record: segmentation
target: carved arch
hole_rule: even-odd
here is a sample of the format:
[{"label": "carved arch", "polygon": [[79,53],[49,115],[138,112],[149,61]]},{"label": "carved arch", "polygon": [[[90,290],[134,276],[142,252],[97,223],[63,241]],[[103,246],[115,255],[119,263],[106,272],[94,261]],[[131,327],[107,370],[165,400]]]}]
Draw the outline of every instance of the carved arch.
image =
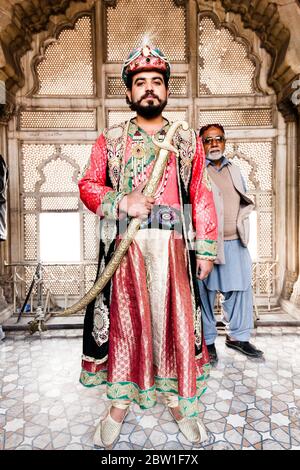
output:
[{"label": "carved arch", "polygon": [[248,155],[246,155],[239,150],[238,145],[239,144],[233,144],[233,149],[232,151],[227,153],[226,156],[229,160],[234,162],[235,157],[239,160],[244,161],[249,165],[250,169],[248,176],[249,181],[253,184],[254,188],[254,192],[255,191],[259,190],[259,182],[255,176],[258,169],[258,168],[257,164],[253,161],[251,159]]},{"label": "carved arch", "polygon": [[225,21],[221,21],[217,15],[217,14],[209,10],[201,10],[199,14],[200,19],[207,17],[211,19],[217,29],[226,28],[231,33],[233,37],[235,42],[242,44],[245,48],[247,52],[247,58],[255,65],[255,70],[253,76],[253,87],[256,92],[264,93],[263,89],[260,86],[259,82],[259,78],[261,67],[261,62],[259,58],[253,53],[253,49],[251,45],[247,39],[241,35],[237,27],[233,23],[229,23]]},{"label": "carved arch", "polygon": [[59,35],[66,29],[73,30],[75,27],[76,23],[81,17],[86,16],[91,18],[92,24],[94,20],[94,16],[92,10],[83,10],[75,14],[73,18],[64,18],[64,21],[60,22],[54,29],[52,28],[48,36],[42,43],[40,47],[39,53],[32,59],[31,64],[31,69],[33,77],[34,83],[33,88],[26,94],[30,97],[34,95],[38,92],[39,85],[39,81],[37,69],[38,65],[44,60],[46,53],[48,47],[53,43],[59,39]]},{"label": "carved arch", "polygon": [[[48,29],[51,15],[55,15],[64,14],[71,4],[76,8],[75,4],[82,3],[82,0],[47,0],[25,0],[16,4],[11,8],[10,21],[0,32],[0,79],[6,80],[6,89],[13,93],[18,87],[21,88],[24,84],[24,77],[20,62],[21,57],[31,48],[31,44],[34,34]],[[86,5],[92,2],[86,0]]]},{"label": "carved arch", "polygon": [[71,158],[63,153],[60,145],[55,145],[55,152],[39,164],[37,168],[37,171],[40,177],[35,184],[35,193],[39,195],[41,188],[46,181],[44,170],[48,164],[56,160],[60,159],[64,161],[70,165],[74,169],[72,179],[72,183],[77,187],[77,183],[78,176],[80,172],[80,166]]},{"label": "carved arch", "polygon": [[281,21],[277,4],[265,0],[253,2],[245,0],[220,0],[226,12],[230,11],[240,15],[245,27],[249,28],[257,34],[262,42],[262,46],[269,52],[273,60],[272,65],[269,72],[268,83],[275,88],[278,93],[280,86],[276,73],[284,60],[290,39],[290,32]]}]

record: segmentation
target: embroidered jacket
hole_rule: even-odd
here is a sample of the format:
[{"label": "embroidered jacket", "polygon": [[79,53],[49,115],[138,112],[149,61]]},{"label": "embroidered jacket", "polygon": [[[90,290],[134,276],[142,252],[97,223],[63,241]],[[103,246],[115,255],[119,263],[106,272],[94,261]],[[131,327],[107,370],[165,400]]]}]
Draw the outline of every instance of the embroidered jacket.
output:
[{"label": "embroidered jacket", "polygon": [[[132,152],[137,146],[129,126],[137,128],[133,123],[126,123],[105,130],[97,140],[93,147],[90,160],[83,177],[79,182],[80,196],[86,207],[103,218],[112,219],[118,219],[118,205],[124,194],[131,192],[133,188],[126,177],[126,172]],[[174,144],[178,147],[179,151],[180,194],[182,201],[176,201],[176,195],[173,195],[174,205],[192,204],[192,219],[196,237],[196,253],[198,258],[215,260],[216,254],[217,225],[215,209],[210,186],[205,167],[205,157],[200,139],[196,140],[192,129],[185,132],[181,130],[175,135]],[[163,194],[156,203],[170,205],[170,199],[166,201]],[[176,156],[172,153],[168,160],[175,162]],[[169,126],[169,122],[164,128],[165,133]],[[191,225],[187,228],[191,232]],[[148,168],[151,172],[151,164]]]},{"label": "embroidered jacket", "polygon": [[[88,209],[99,215],[101,228],[99,261],[97,277],[109,260],[114,251],[115,228],[118,215],[118,205],[123,196],[133,190],[139,183],[139,174],[149,175],[155,159],[154,145],[148,135],[131,121],[104,130],[95,143],[92,150],[90,160],[79,183],[80,197]],[[171,152],[165,173],[159,186],[161,190],[156,197],[157,204],[173,206],[180,209],[183,222],[183,234],[187,249],[189,274],[194,308],[196,347],[196,352],[201,353],[201,314],[196,275],[196,258],[215,260],[217,250],[217,220],[210,183],[205,169],[205,156],[201,140],[196,138],[195,132],[191,129],[187,131],[179,129],[174,136],[173,145],[179,149],[179,159]],[[105,357],[108,346],[107,342],[99,347],[88,340],[88,333],[93,327],[93,311],[95,307],[95,300],[87,309],[84,333],[84,355],[98,359]],[[103,291],[101,301],[104,307],[109,307],[110,282]],[[162,140],[170,124],[168,122],[155,137]]]}]

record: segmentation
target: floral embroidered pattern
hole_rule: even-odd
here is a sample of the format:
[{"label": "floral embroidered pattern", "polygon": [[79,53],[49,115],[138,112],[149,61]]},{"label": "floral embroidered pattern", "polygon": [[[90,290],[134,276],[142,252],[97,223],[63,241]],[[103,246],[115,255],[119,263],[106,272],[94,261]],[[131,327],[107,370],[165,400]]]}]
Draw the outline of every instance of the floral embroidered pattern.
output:
[{"label": "floral embroidered pattern", "polygon": [[108,307],[104,304],[103,300],[103,296],[101,293],[96,300],[94,311],[94,324],[93,328],[92,335],[96,343],[99,347],[108,341],[109,331],[109,311]]},{"label": "floral embroidered pattern", "polygon": [[131,382],[123,382],[119,383],[107,383],[108,388],[107,393],[108,398],[112,400],[117,399],[127,399],[136,403],[143,409],[147,409],[150,408],[156,404],[156,390],[154,386],[149,389],[145,390],[141,390],[137,385]]},{"label": "floral embroidered pattern", "polygon": [[196,311],[194,326],[195,326],[195,343],[198,349],[199,348],[201,347],[202,339],[202,331],[201,314],[201,310],[199,306]]},{"label": "floral embroidered pattern", "polygon": [[92,387],[100,385],[106,383],[107,375],[107,371],[99,371],[96,373],[91,373],[84,370],[82,370],[81,373],[80,378],[79,380],[81,384],[87,387]]},{"label": "floral embroidered pattern", "polygon": [[207,191],[212,191],[211,181],[209,176],[208,173],[207,168],[204,168],[203,173],[202,179],[203,183],[206,187],[209,190]]},{"label": "floral embroidered pattern", "polygon": [[108,192],[107,192],[102,201],[101,208],[102,213],[103,213],[105,218],[116,220],[118,219],[118,205],[121,200],[124,196],[124,192],[110,191]]},{"label": "floral embroidered pattern", "polygon": [[188,191],[188,187],[190,182],[192,171],[192,164],[196,149],[196,138],[194,132],[191,130],[185,131],[181,130],[174,135],[174,141],[175,145],[178,149],[180,157],[180,175],[184,185],[186,191]]},{"label": "floral embroidered pattern", "polygon": [[123,179],[121,189],[126,193],[130,192],[142,182],[149,177],[155,158],[155,145],[153,144],[151,136],[141,129],[134,123],[130,121],[128,132],[128,136],[130,140],[130,155],[128,161],[125,163],[124,168]]},{"label": "floral embroidered pattern", "polygon": [[[107,395],[110,400],[122,399],[122,400],[126,399],[138,404],[143,409],[147,409],[152,407],[156,404],[157,398],[157,392],[165,393],[167,394],[171,393],[178,394],[178,383],[176,378],[167,378],[155,377],[155,385],[146,390],[142,390],[134,382],[123,382],[111,383],[107,382],[107,371],[99,371],[95,373],[91,373],[83,370],[80,377],[80,382],[87,387],[98,386],[96,385],[107,384]],[[208,365],[203,367],[203,374],[197,378],[196,384],[197,388],[196,396],[188,398],[179,396],[179,409],[183,416],[192,417],[198,415],[198,400],[206,390],[206,382],[209,376],[210,366]]]},{"label": "floral embroidered pattern", "polygon": [[196,240],[195,244],[196,250],[196,255],[198,258],[205,259],[210,259],[214,260],[216,258],[217,254],[217,241],[215,240]]},{"label": "floral embroidered pattern", "polygon": [[116,239],[117,232],[117,228],[116,221],[111,219],[105,218],[103,218],[100,223],[100,237],[104,245],[105,256],[107,256],[111,243]]},{"label": "floral embroidered pattern", "polygon": [[125,136],[127,139],[127,134],[128,124],[123,123],[105,130],[103,133],[106,141],[107,152],[108,162],[109,174],[114,190],[118,189],[122,166],[124,158],[125,146]]}]

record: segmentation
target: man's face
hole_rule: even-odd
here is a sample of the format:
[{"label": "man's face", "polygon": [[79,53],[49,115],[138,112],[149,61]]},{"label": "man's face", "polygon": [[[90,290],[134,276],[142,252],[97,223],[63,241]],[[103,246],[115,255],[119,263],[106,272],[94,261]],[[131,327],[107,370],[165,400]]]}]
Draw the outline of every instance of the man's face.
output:
[{"label": "man's face", "polygon": [[225,147],[225,137],[223,132],[218,128],[214,127],[210,127],[210,128],[206,130],[202,136],[202,139],[206,156],[206,158],[212,161],[216,161],[220,159],[224,153]]},{"label": "man's face", "polygon": [[126,94],[130,103],[130,108],[145,118],[153,118],[159,116],[167,103],[169,92],[165,84],[163,75],[161,73],[154,71],[148,71],[144,72],[140,72],[134,75],[132,79],[132,88],[127,90]]}]

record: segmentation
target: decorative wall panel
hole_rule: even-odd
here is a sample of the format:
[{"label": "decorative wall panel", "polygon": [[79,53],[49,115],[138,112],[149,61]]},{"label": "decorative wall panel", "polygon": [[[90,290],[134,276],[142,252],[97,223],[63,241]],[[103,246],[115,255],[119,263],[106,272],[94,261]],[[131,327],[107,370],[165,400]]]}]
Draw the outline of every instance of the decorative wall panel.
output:
[{"label": "decorative wall panel", "polygon": [[94,89],[92,39],[92,23],[90,17],[81,17],[76,23],[74,29],[65,29],[59,34],[58,39],[53,41],[46,49],[45,56],[37,67],[37,71],[39,83],[38,95],[94,95]]},{"label": "decorative wall panel", "polygon": [[173,61],[182,62],[186,61],[186,49],[187,45],[186,38],[186,11],[185,6],[177,6],[173,0],[151,0],[151,3],[147,0],[118,0],[115,6],[108,6],[106,10],[107,34],[107,62],[123,62],[133,48],[140,47],[143,43],[158,45],[169,60]]}]

